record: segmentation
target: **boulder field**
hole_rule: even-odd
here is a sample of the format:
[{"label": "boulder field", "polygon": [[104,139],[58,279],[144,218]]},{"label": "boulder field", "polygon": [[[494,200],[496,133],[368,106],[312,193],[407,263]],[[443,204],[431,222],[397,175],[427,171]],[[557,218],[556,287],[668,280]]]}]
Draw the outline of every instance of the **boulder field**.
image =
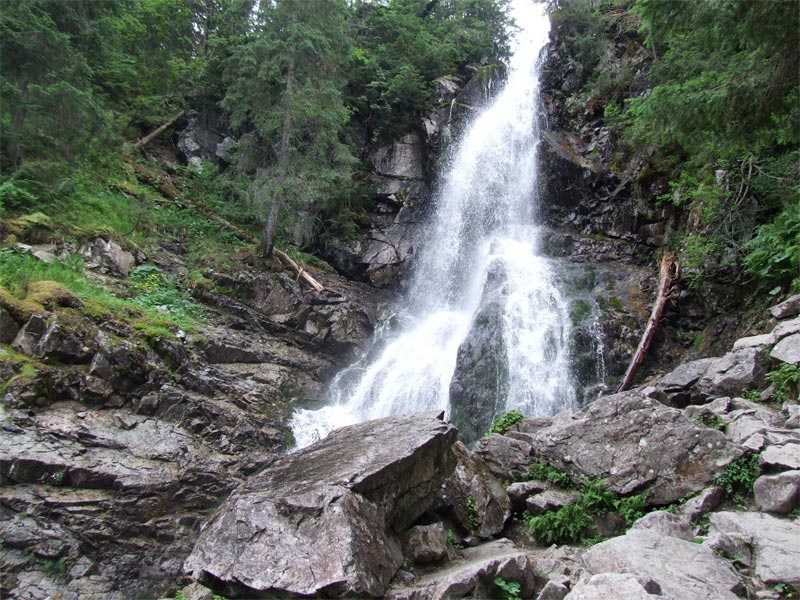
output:
[{"label": "boulder field", "polygon": [[[400,600],[459,598],[534,598],[538,600],[788,598],[800,587],[800,473],[797,462],[800,445],[797,399],[780,400],[776,386],[756,393],[766,374],[787,363],[774,347],[797,345],[800,319],[793,314],[779,322],[767,336],[740,339],[728,355],[683,366],[632,391],[602,397],[580,411],[518,421],[504,433],[482,437],[471,450],[456,440],[456,430],[435,413],[393,417],[342,428],[318,443],[281,458],[239,485],[208,522],[183,567],[186,573],[214,591],[232,597],[382,597]],[[589,514],[582,534],[569,530]]]}]

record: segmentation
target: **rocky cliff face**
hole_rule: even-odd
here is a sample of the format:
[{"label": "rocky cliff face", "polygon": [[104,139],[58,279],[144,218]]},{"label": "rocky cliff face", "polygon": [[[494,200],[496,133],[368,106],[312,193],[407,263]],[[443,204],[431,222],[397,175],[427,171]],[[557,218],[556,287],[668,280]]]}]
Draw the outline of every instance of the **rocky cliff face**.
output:
[{"label": "rocky cliff face", "polygon": [[[3,398],[0,442],[1,588],[5,598],[152,598],[179,579],[182,563],[201,527],[219,503],[250,474],[271,463],[292,444],[284,424],[296,403],[319,397],[324,382],[371,336],[379,291],[321,272],[315,274],[327,289],[322,295],[304,290],[291,276],[243,266],[237,273],[206,272],[216,286],[193,290],[209,311],[208,324],[193,334],[169,338],[142,334],[119,318],[94,316],[68,298],[11,314],[0,308],[3,345],[0,363]],[[110,270],[122,250],[100,242],[92,244],[98,275],[124,287],[122,272]],[[157,256],[162,268],[179,268],[180,258],[165,251]],[[29,250],[51,259],[36,247]],[[128,253],[125,264],[137,259]]]}]

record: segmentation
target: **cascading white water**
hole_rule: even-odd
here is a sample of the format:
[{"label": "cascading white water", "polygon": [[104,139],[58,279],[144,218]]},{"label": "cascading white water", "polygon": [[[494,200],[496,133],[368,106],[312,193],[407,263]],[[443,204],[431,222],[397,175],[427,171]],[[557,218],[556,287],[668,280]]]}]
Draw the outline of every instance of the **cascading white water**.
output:
[{"label": "cascading white water", "polygon": [[398,310],[399,327],[379,331],[373,351],[337,376],[331,385],[328,405],[318,410],[296,411],[291,423],[298,447],[306,446],[336,427],[383,416],[437,409],[449,410],[449,390],[459,347],[469,333],[488,286],[497,284],[488,280],[490,270],[502,269],[502,338],[508,361],[507,397],[495,399],[494,413],[513,408],[530,415],[552,414],[575,403],[569,360],[570,322],[567,305],[555,285],[550,262],[538,254],[539,235],[534,219],[537,207],[536,178],[536,151],[538,140],[538,56],[548,40],[549,22],[544,6],[528,0],[516,0],[512,13],[518,27],[506,84],[494,102],[475,119],[465,133],[445,173],[435,206],[435,215],[422,245],[408,296]]}]

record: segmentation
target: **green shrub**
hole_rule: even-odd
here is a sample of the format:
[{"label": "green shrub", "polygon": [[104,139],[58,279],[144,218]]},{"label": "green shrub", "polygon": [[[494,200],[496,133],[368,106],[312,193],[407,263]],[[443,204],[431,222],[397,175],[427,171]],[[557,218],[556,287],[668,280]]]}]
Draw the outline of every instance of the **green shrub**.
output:
[{"label": "green shrub", "polygon": [[775,388],[774,398],[780,402],[784,402],[797,395],[798,387],[798,382],[800,379],[800,369],[794,365],[784,363],[778,368],[766,374],[766,378]]},{"label": "green shrub", "polygon": [[760,458],[759,453],[746,453],[729,464],[721,476],[716,479],[715,484],[723,488],[730,499],[739,507],[745,507],[748,498],[753,496],[753,486],[756,480],[761,475]]},{"label": "green shrub", "polygon": [[556,469],[545,463],[539,463],[530,467],[526,475],[526,479],[531,480],[546,480],[562,488],[568,488],[572,487],[572,482],[569,476],[565,473]]},{"label": "green shrub", "polygon": [[499,595],[500,600],[520,600],[519,594],[521,587],[520,583],[513,581],[507,581],[500,577],[495,577],[494,582],[501,592],[500,597]]},{"label": "green shrub", "polygon": [[581,502],[573,502],[557,510],[531,517],[528,522],[528,526],[538,543],[546,545],[579,542],[595,529],[590,513]]},{"label": "green shrub", "polygon": [[652,510],[647,501],[648,493],[644,492],[639,494],[620,498],[615,501],[615,507],[617,514],[625,520],[628,525],[632,525],[637,520]]},{"label": "green shrub", "polygon": [[510,410],[495,419],[488,433],[504,434],[514,425],[520,422],[524,419],[524,415],[518,411],[514,410]]}]

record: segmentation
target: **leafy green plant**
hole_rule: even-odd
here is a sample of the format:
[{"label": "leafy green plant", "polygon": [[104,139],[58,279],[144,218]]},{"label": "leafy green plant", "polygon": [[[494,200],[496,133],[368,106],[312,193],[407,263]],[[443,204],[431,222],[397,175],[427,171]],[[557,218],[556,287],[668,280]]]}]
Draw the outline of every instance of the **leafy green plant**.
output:
[{"label": "leafy green plant", "polygon": [[468,518],[469,523],[472,530],[476,530],[480,528],[481,524],[481,520],[476,510],[475,505],[474,499],[471,495],[467,497],[466,502],[466,506]]},{"label": "leafy green plant", "polygon": [[630,496],[620,498],[615,501],[615,508],[617,513],[625,520],[628,525],[632,525],[637,520],[652,510],[649,506],[647,501],[648,493],[644,492]]},{"label": "leafy green plant", "polygon": [[502,600],[520,600],[519,594],[521,587],[521,583],[514,581],[507,581],[500,576],[494,578],[495,585],[501,590],[501,595],[498,597]]},{"label": "leafy green plant", "polygon": [[747,499],[753,495],[753,486],[756,480],[761,475],[760,458],[759,453],[746,453],[729,464],[721,476],[715,480],[715,484],[723,488],[730,499],[737,507],[746,507]]},{"label": "leafy green plant", "polygon": [[703,413],[699,413],[694,416],[694,420],[706,427],[718,430],[724,430],[725,426],[725,421],[720,416],[710,412],[705,412]]},{"label": "leafy green plant", "polygon": [[796,588],[790,584],[783,582],[779,582],[772,585],[773,589],[780,594],[782,598],[793,599],[800,598],[800,594]]},{"label": "leafy green plant", "polygon": [[579,542],[593,530],[594,525],[590,512],[579,502],[572,502],[555,511],[551,511],[531,517],[528,522],[529,529],[539,543],[546,545],[557,543]]},{"label": "leafy green plant", "polygon": [[565,473],[545,463],[538,463],[530,467],[526,475],[526,479],[531,480],[546,480],[562,488],[568,488],[572,487],[572,482],[569,476]]},{"label": "leafy green plant", "polygon": [[520,422],[524,419],[524,415],[520,412],[515,410],[511,410],[499,416],[494,420],[490,429],[487,435],[493,433],[500,434],[504,434],[514,425]]},{"label": "leafy green plant", "polygon": [[798,382],[800,379],[800,369],[795,365],[784,363],[778,368],[766,374],[766,378],[775,388],[774,398],[780,402],[784,402],[795,396],[798,390]]}]

